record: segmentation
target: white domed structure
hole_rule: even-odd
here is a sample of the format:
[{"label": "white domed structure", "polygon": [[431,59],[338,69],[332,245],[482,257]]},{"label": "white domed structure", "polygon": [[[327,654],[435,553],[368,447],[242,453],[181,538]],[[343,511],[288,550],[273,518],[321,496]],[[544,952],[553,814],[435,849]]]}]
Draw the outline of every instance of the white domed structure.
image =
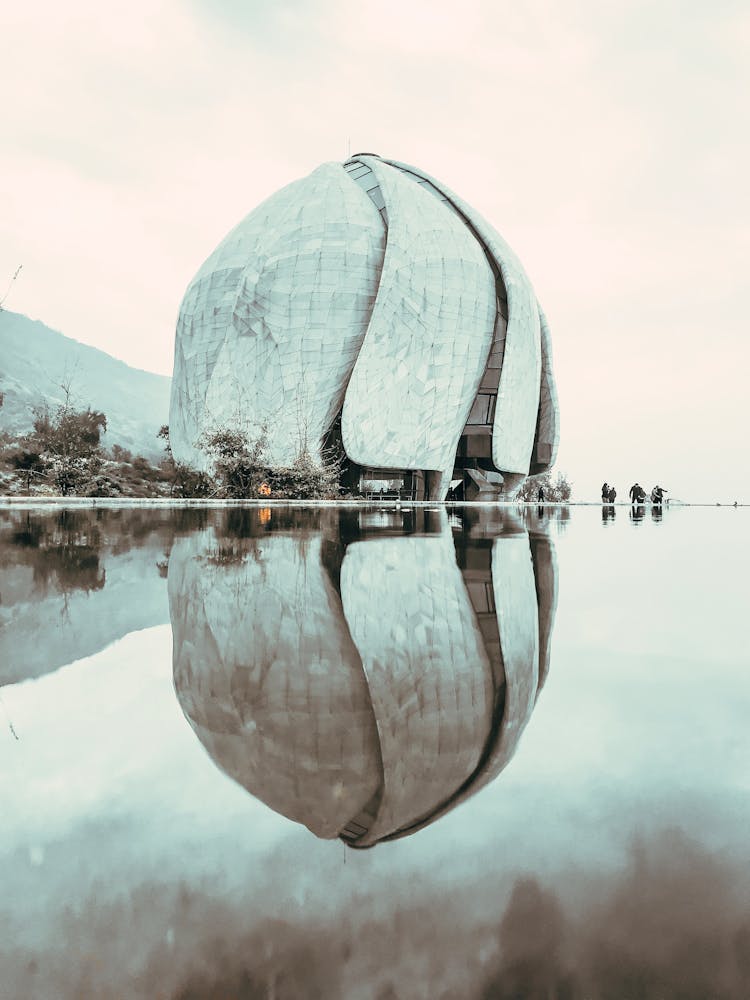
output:
[{"label": "white domed structure", "polygon": [[501,474],[491,478],[503,492],[515,489],[527,475],[546,471],[554,463],[558,441],[557,408],[548,329],[530,282],[516,256],[490,224],[443,185],[411,166],[359,153],[343,164],[327,163],[271,196],[230,232],[203,265],[187,289],[178,320],[170,418],[170,441],[176,460],[204,469],[209,461],[199,445],[202,435],[223,428],[241,429],[252,439],[265,433],[271,465],[288,465],[303,451],[318,458],[324,444],[335,440],[347,458],[350,484],[396,486],[402,495],[439,500],[457,479],[472,487],[467,468]]}]

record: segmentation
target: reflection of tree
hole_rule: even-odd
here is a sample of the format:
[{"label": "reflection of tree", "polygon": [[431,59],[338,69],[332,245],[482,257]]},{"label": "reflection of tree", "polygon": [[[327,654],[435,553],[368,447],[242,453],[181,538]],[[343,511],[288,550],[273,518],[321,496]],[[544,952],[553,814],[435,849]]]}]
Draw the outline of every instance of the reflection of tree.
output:
[{"label": "reflection of tree", "polygon": [[255,508],[233,507],[223,512],[215,526],[215,539],[206,552],[205,557],[209,563],[217,565],[230,565],[243,562],[249,555],[258,563],[261,559],[259,541],[271,534],[293,534],[304,555],[307,540],[314,534],[332,534],[335,527],[335,515],[334,511],[311,508]]},{"label": "reflection of tree", "polygon": [[87,592],[102,590],[106,582],[106,574],[101,562],[106,555],[121,556],[133,549],[157,542],[168,557],[174,538],[205,527],[210,512],[204,509],[191,509],[172,511],[109,510],[105,509],[85,510],[62,509],[54,512],[8,511],[0,514],[0,568],[25,566],[31,569],[36,595],[43,598],[53,591],[65,595],[77,590]]},{"label": "reflection of tree", "polygon": [[41,676],[77,659],[93,654],[132,631],[167,622],[165,578],[174,540],[218,517],[218,511],[200,510],[80,508],[13,508],[0,509],[0,685]]},{"label": "reflection of tree", "polygon": [[564,534],[567,529],[571,516],[570,507],[563,504],[554,506],[525,507],[521,514],[525,525],[530,533],[543,533],[548,536],[553,529],[560,535]]},{"label": "reflection of tree", "polygon": [[105,572],[100,566],[101,534],[96,523],[89,520],[86,512],[64,510],[57,513],[52,520],[35,520],[31,514],[27,515],[25,523],[11,534],[11,544],[24,552],[19,560],[32,568],[35,587],[43,594],[53,587],[64,594],[78,588],[87,592],[103,589],[105,582]]},{"label": "reflection of tree", "polygon": [[217,535],[222,538],[231,539],[243,539],[263,537],[270,531],[300,534],[320,531],[333,521],[332,511],[311,507],[279,507],[272,508],[255,508],[239,507],[229,508],[217,528]]}]

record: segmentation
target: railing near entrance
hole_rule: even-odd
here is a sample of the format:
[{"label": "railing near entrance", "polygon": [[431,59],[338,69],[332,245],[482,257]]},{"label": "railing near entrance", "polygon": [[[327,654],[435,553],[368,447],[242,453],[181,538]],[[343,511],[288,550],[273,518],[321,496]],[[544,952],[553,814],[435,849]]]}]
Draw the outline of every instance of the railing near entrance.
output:
[{"label": "railing near entrance", "polygon": [[386,500],[390,501],[399,500],[414,500],[414,491],[411,489],[402,489],[400,490],[381,490],[365,491],[364,496],[366,500]]}]

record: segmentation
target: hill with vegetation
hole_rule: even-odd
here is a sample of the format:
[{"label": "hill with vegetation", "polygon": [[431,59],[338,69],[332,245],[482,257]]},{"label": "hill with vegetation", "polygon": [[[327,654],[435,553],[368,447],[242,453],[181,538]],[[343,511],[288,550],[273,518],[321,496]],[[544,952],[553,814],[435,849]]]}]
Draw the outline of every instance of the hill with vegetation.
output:
[{"label": "hill with vegetation", "polygon": [[53,410],[66,401],[66,392],[75,404],[106,413],[107,424],[102,443],[107,448],[117,445],[136,454],[155,460],[163,453],[163,442],[156,438],[160,427],[167,423],[171,380],[167,377],[133,368],[100,350],[83,344],[21,314],[0,310],[0,433],[17,436],[31,430],[36,414],[43,409]]}]

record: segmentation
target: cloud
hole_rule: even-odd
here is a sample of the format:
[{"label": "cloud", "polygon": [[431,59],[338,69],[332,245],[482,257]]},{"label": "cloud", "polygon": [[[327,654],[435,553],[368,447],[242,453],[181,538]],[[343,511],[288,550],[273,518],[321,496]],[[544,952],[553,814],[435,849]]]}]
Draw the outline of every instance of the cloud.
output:
[{"label": "cloud", "polygon": [[[4,122],[0,145],[6,167],[0,193],[9,209],[0,220],[0,277],[26,265],[7,305],[142,367],[170,371],[175,317],[186,285],[207,254],[240,218],[277,188],[348,151],[372,150],[417,163],[451,186],[497,225],[524,261],[552,323],[563,416],[562,458],[583,487],[589,465],[580,443],[603,410],[602,385],[617,411],[605,448],[622,456],[622,475],[628,475],[628,393],[642,386],[644,408],[653,408],[660,384],[672,410],[689,414],[699,396],[711,438],[727,466],[741,447],[738,372],[747,356],[744,316],[750,145],[742,126],[749,71],[741,42],[750,32],[743,5],[730,0],[706,10],[675,3],[498,3],[385,3],[362,7],[334,0],[312,5],[164,0],[124,7],[79,0],[70,6],[38,2],[11,8],[4,27]],[[716,351],[722,365],[711,385],[704,380],[705,360]],[[679,434],[658,451],[684,463]],[[750,493],[744,472],[732,484]]]}]

